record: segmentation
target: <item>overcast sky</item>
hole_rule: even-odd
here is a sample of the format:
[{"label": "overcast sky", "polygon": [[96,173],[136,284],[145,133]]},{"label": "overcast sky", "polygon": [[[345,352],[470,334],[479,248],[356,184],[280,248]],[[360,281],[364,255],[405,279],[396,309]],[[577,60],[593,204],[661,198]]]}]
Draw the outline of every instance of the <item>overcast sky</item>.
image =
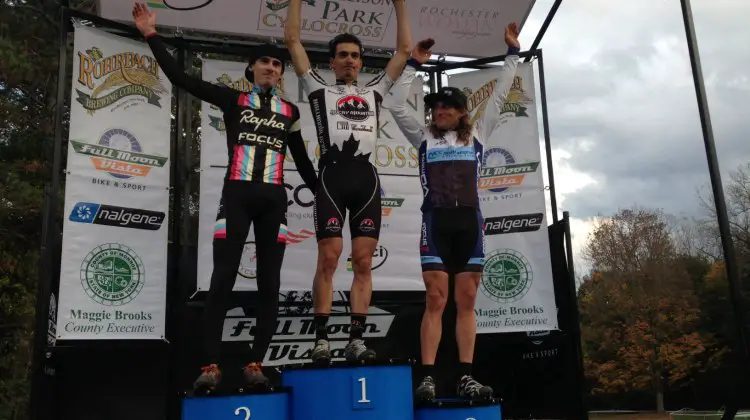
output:
[{"label": "overcast sky", "polygon": [[[710,190],[710,182],[679,0],[564,0],[541,45],[544,55],[550,129],[552,139],[555,179],[559,209],[569,211],[573,219],[574,251],[578,251],[586,239],[591,219],[599,215],[611,215],[621,208],[637,205],[655,207],[676,215],[698,216],[703,214],[697,202],[696,189]],[[726,185],[729,171],[750,160],[750,13],[750,0],[693,0],[692,5],[722,178]],[[521,37],[522,47],[530,45],[554,0],[538,0]]]}]

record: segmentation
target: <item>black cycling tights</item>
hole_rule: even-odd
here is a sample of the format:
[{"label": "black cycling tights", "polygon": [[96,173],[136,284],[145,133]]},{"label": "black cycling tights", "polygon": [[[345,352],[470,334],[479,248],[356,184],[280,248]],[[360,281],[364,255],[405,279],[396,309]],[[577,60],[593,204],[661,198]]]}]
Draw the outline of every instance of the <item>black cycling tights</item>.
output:
[{"label": "black cycling tights", "polygon": [[252,348],[249,362],[262,362],[276,328],[278,313],[278,294],[280,286],[280,273],[286,245],[286,221],[287,199],[285,188],[281,185],[264,184],[241,181],[225,181],[214,231],[213,250],[213,271],[206,303],[204,339],[207,363],[219,363],[223,324],[240,263],[243,250],[251,224],[254,229],[257,269],[258,305],[256,309],[256,323]]}]

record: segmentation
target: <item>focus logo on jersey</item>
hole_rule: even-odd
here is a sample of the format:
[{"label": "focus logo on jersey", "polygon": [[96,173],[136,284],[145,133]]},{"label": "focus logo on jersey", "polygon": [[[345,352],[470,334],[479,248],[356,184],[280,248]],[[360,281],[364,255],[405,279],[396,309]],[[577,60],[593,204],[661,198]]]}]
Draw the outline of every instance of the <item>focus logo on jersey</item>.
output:
[{"label": "focus logo on jersey", "polygon": [[343,118],[352,121],[360,122],[365,120],[369,117],[374,116],[375,112],[371,110],[368,102],[363,97],[352,95],[341,97],[337,102],[335,110],[331,110],[332,115],[338,114]]}]

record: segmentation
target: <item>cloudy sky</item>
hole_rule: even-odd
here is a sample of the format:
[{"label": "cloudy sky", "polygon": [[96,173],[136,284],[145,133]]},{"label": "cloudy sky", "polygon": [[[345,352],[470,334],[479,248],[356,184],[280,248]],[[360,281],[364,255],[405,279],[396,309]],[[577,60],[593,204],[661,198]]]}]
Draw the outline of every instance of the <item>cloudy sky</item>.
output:
[{"label": "cloudy sky", "polygon": [[[541,45],[544,57],[552,151],[559,211],[568,210],[573,218],[574,251],[578,251],[585,241],[593,217],[611,215],[619,209],[636,205],[660,208],[675,215],[703,216],[696,197],[698,188],[710,193],[710,182],[679,0],[564,0]],[[692,5],[722,178],[726,185],[729,171],[750,160],[750,26],[750,0],[693,0]],[[529,47],[554,0],[538,0],[521,37],[522,46]],[[577,261],[579,272],[583,262]]]}]

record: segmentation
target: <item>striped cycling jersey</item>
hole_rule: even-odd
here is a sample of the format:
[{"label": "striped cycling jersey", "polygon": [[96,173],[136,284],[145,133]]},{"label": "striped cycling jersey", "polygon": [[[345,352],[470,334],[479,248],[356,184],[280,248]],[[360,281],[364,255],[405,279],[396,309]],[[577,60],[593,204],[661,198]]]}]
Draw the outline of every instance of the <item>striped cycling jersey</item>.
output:
[{"label": "striped cycling jersey", "polygon": [[[227,144],[229,152],[229,165],[226,179],[244,181],[257,181],[275,184],[283,184],[283,173],[286,143],[285,139],[289,133],[299,133],[300,128],[298,107],[281,99],[272,92],[264,94],[255,88],[249,93],[244,93],[238,96],[238,107],[224,114],[225,124],[227,128]],[[233,117],[236,124],[234,140],[231,140],[229,122]]]},{"label": "striped cycling jersey", "polygon": [[[301,133],[299,108],[277,95],[276,88],[263,90],[254,84],[251,92],[242,92],[223,85],[214,84],[186,74],[167,51],[159,35],[155,34],[146,38],[154,56],[162,70],[173,85],[184,89],[194,96],[216,106],[223,111],[223,118],[226,131],[228,162],[225,179],[231,181],[241,181],[284,185],[284,164],[288,146],[298,171],[308,187],[313,188],[317,180],[317,175],[308,155]],[[216,145],[203,143],[201,147],[216,147]]]}]

